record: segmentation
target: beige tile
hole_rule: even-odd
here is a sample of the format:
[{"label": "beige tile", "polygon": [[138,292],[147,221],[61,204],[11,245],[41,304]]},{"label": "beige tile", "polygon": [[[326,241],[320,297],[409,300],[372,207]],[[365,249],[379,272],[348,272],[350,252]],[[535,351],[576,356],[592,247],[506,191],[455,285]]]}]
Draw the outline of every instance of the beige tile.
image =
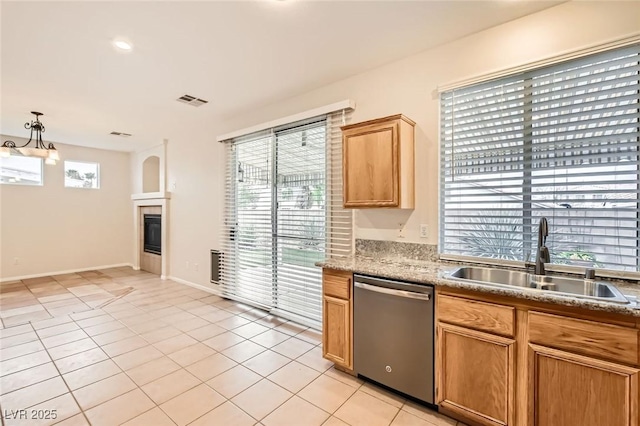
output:
[{"label": "beige tile", "polygon": [[79,330],[79,326],[73,322],[68,322],[61,324],[50,327],[40,329],[36,331],[36,332],[41,339],[47,338],[48,337],[53,336],[72,331]]},{"label": "beige tile", "polygon": [[92,426],[111,426],[123,423],[153,408],[154,404],[140,389],[136,389],[108,401],[85,412]]},{"label": "beige tile", "polygon": [[237,316],[232,316],[228,318],[221,321],[216,322],[216,324],[228,330],[232,330],[250,323],[250,320]]},{"label": "beige tile", "polygon": [[83,410],[96,406],[136,388],[135,384],[125,373],[120,373],[72,392]]},{"label": "beige tile", "polygon": [[355,393],[356,389],[350,386],[336,380],[325,375],[321,375],[315,380],[299,392],[298,395],[309,402],[330,413],[334,412]]},{"label": "beige tile", "polygon": [[40,311],[13,316],[1,319],[5,327],[10,327],[21,324],[38,321],[51,318],[52,314],[44,310]]},{"label": "beige tile", "polygon": [[323,374],[348,385],[357,389],[365,382],[363,380],[338,370],[334,368],[331,368]]},{"label": "beige tile", "polygon": [[320,372],[324,372],[333,366],[333,363],[327,360],[322,357],[322,347],[316,347],[301,356],[295,360]]},{"label": "beige tile", "polygon": [[22,324],[24,325],[19,325],[2,329],[0,332],[0,338],[4,338],[9,337],[20,334],[28,333],[33,331],[33,327],[29,324]]},{"label": "beige tile", "polygon": [[53,363],[51,362],[0,377],[0,394],[5,394],[58,376],[58,371]]},{"label": "beige tile", "polygon": [[201,343],[197,343],[175,352],[169,355],[170,358],[175,361],[179,364],[184,367],[192,364],[216,353],[216,351],[208,346]]},{"label": "beige tile", "polygon": [[294,359],[302,355],[312,349],[315,346],[311,344],[293,337],[271,348],[272,350],[290,358]]},{"label": "beige tile", "polygon": [[58,376],[53,378],[43,381],[21,389],[0,396],[0,403],[4,410],[16,410],[25,409],[58,396],[65,394],[69,391],[61,377]]},{"label": "beige tile", "polygon": [[274,330],[287,334],[291,336],[294,336],[308,329],[308,327],[302,326],[298,324],[292,322],[288,322],[273,328],[275,329]]},{"label": "beige tile", "polygon": [[28,331],[28,332],[7,337],[0,338],[0,348],[4,349],[23,344],[29,342],[38,340],[38,335],[33,331]]},{"label": "beige tile", "polygon": [[164,403],[159,407],[179,426],[185,425],[195,420],[216,407],[225,402],[225,398],[206,385],[202,384]]},{"label": "beige tile", "polygon": [[406,400],[405,398],[397,394],[393,393],[373,384],[369,383],[365,383],[358,389],[385,402],[398,408],[401,408],[404,404]]},{"label": "beige tile", "polygon": [[13,309],[3,309],[0,313],[0,318],[5,319],[13,316],[17,316],[25,314],[30,314],[36,312],[43,311],[45,308],[39,303],[36,300],[34,304]]},{"label": "beige tile", "polygon": [[223,354],[237,362],[243,362],[265,351],[265,348],[257,344],[247,340],[239,343],[222,351]]},{"label": "beige tile", "polygon": [[402,410],[407,412],[437,426],[455,426],[457,421],[448,417],[440,414],[434,410],[428,408],[411,401],[407,401],[402,408]]},{"label": "beige tile", "polygon": [[36,340],[18,345],[0,349],[0,360],[6,360],[44,350],[45,348],[39,340]]},{"label": "beige tile", "polygon": [[201,380],[206,381],[231,368],[238,364],[237,363],[221,354],[218,353],[208,357],[191,365],[186,368],[189,372]]},{"label": "beige tile", "polygon": [[49,348],[48,351],[52,359],[55,360],[73,355],[79,353],[92,349],[97,348],[97,346],[94,341],[89,338],[79,340],[72,342],[59,346],[53,348]]},{"label": "beige tile", "polygon": [[290,359],[273,351],[267,350],[244,362],[243,365],[252,370],[265,377],[291,362]]},{"label": "beige tile", "polygon": [[228,401],[189,424],[191,426],[251,426],[256,423],[254,419],[231,402]]},{"label": "beige tile", "polygon": [[[55,418],[43,419],[35,421],[32,424],[42,425],[57,424],[62,421],[80,413],[80,409],[70,393],[65,393],[65,394],[43,402],[29,409],[30,412],[42,413],[46,417],[47,414],[55,413]],[[8,426],[11,423],[7,423]]]},{"label": "beige tile", "polygon": [[215,324],[210,324],[188,331],[187,334],[196,339],[202,341],[209,339],[213,337],[227,332],[227,330]]},{"label": "beige tile", "polygon": [[326,412],[318,408],[306,401],[294,395],[294,396],[283,404],[261,421],[265,426],[286,426],[294,424],[297,426],[320,426],[330,415]]},{"label": "beige tile", "polygon": [[290,335],[273,330],[270,329],[250,339],[252,341],[268,348],[270,348],[290,338]]},{"label": "beige tile", "polygon": [[90,336],[96,336],[116,330],[125,328],[125,325],[116,320],[111,321],[92,326],[88,327],[84,327],[83,330]]},{"label": "beige tile", "polygon": [[32,325],[35,330],[38,330],[55,326],[60,325],[65,323],[69,323],[73,321],[71,317],[66,315],[61,316],[49,319],[33,322]]},{"label": "beige tile", "polygon": [[[139,334],[142,334],[153,331],[159,328],[166,326],[165,323],[155,318],[151,317],[151,319],[146,321],[130,324],[126,324],[130,329]],[[124,320],[120,320],[125,324],[128,319]]]},{"label": "beige tile", "polygon": [[236,396],[231,401],[240,408],[256,419],[262,419],[292,396],[291,393],[266,379],[263,379]]},{"label": "beige tile", "polygon": [[187,335],[187,334],[182,333],[174,337],[155,343],[153,345],[163,353],[167,355],[178,351],[199,342],[197,340]]},{"label": "beige tile", "polygon": [[234,316],[234,313],[222,310],[218,310],[218,311],[211,313],[200,315],[200,317],[210,322],[215,323],[229,318]]},{"label": "beige tile", "polygon": [[146,340],[150,343],[154,343],[162,341],[178,335],[182,334],[182,332],[176,328],[169,326],[158,328],[140,335],[140,336]]},{"label": "beige tile", "polygon": [[336,411],[334,415],[352,426],[385,426],[389,425],[400,409],[395,407],[361,391],[356,391],[356,393]]},{"label": "beige tile", "polygon": [[58,423],[55,424],[58,426],[90,426],[83,413],[77,414],[69,418]]},{"label": "beige tile", "polygon": [[123,426],[175,426],[175,424],[158,406],[130,420],[123,424]]},{"label": "beige tile", "polygon": [[124,327],[96,335],[92,337],[95,342],[100,345],[103,346],[137,336],[134,332]]},{"label": "beige tile", "polygon": [[63,375],[63,377],[70,390],[75,390],[85,386],[99,381],[122,372],[121,369],[111,360],[105,360],[100,362],[81,368]]},{"label": "beige tile", "polygon": [[155,359],[162,358],[163,354],[151,345],[149,345],[123,354],[112,358],[118,365],[118,366],[124,370],[128,370],[135,367]]},{"label": "beige tile", "polygon": [[323,423],[323,426],[349,426],[349,425],[341,420],[334,416],[331,416],[328,420]]},{"label": "beige tile", "polygon": [[245,339],[231,332],[225,332],[209,339],[203,341],[203,343],[217,351],[222,351],[241,342],[245,340]]},{"label": "beige tile", "polygon": [[319,330],[308,329],[296,335],[295,337],[301,340],[303,340],[314,345],[319,345],[322,341],[322,334]]},{"label": "beige tile", "polygon": [[129,338],[112,343],[100,346],[110,357],[114,357],[148,345],[149,344],[145,340],[138,336],[134,336]]},{"label": "beige tile", "polygon": [[255,321],[257,323],[265,326],[269,328],[272,328],[277,327],[287,322],[287,320],[278,317],[273,315],[267,315]]},{"label": "beige tile", "polygon": [[414,415],[407,412],[402,409],[397,415],[391,424],[393,426],[434,426],[434,424]]},{"label": "beige tile", "polygon": [[28,369],[51,361],[51,359],[46,351],[41,351],[15,358],[0,361],[0,375],[5,376],[19,371]]},{"label": "beige tile", "polygon": [[199,328],[206,326],[210,324],[209,322],[203,319],[198,317],[194,317],[194,318],[181,321],[172,324],[174,327],[184,332],[190,331]]},{"label": "beige tile", "polygon": [[181,369],[176,371],[142,386],[142,390],[158,405],[163,403],[202,383],[194,376],[183,369]]},{"label": "beige tile", "polygon": [[108,357],[100,348],[96,348],[84,352],[54,361],[61,374],[64,374],[95,363],[108,359]]},{"label": "beige tile", "polygon": [[180,369],[180,366],[169,358],[165,356],[151,361],[126,371],[127,375],[139,386],[146,384],[166,375]]},{"label": "beige tile", "polygon": [[46,348],[51,348],[90,337],[83,331],[78,329],[73,331],[67,332],[60,334],[40,339]]},{"label": "beige tile", "polygon": [[296,393],[306,386],[318,377],[320,374],[319,372],[295,361],[293,361],[276,371],[267,378],[291,392]]},{"label": "beige tile", "polygon": [[263,378],[258,374],[241,365],[238,365],[220,374],[207,382],[208,385],[225,397],[229,399],[233,397],[259,381]]}]

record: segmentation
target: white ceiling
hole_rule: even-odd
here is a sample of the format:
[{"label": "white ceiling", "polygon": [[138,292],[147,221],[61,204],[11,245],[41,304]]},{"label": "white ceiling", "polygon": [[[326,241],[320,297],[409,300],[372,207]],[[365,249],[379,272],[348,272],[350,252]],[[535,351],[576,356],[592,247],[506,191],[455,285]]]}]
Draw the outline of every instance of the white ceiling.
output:
[{"label": "white ceiling", "polygon": [[[36,110],[44,113],[45,140],[124,151],[136,150],[179,135],[189,127],[212,123],[296,95],[426,49],[552,6],[561,2],[513,0],[489,1],[342,1],[265,0],[261,1],[191,2],[0,2],[1,36],[0,133],[13,136],[28,136],[22,124],[31,118],[29,111]],[[123,37],[134,43],[134,51],[128,54],[117,52],[110,42],[116,37]],[[175,102],[184,93],[209,100],[208,104],[198,108]],[[108,136],[111,131],[131,133],[131,138]]]}]

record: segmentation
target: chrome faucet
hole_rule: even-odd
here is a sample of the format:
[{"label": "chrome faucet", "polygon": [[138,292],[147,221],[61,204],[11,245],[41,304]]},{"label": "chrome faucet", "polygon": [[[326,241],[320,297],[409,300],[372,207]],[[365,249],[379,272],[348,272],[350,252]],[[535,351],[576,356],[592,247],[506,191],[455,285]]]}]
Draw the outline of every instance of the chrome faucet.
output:
[{"label": "chrome faucet", "polygon": [[550,262],[550,256],[549,251],[545,244],[546,244],[546,239],[548,235],[548,222],[546,218],[542,217],[539,222],[538,233],[537,256],[536,255],[535,274],[538,275],[545,275],[545,269],[544,264]]}]

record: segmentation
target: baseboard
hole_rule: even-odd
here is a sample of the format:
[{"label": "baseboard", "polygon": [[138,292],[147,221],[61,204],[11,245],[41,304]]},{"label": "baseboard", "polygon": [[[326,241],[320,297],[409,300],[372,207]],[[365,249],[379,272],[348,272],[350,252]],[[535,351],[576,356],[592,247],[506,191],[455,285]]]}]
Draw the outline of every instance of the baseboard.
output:
[{"label": "baseboard", "polygon": [[122,263],[120,264],[104,265],[88,267],[76,269],[67,270],[42,273],[20,276],[0,278],[0,283],[11,281],[14,281],[26,279],[35,278],[65,274],[80,272],[90,271],[94,270],[105,269],[128,266],[132,268],[132,263]]},{"label": "baseboard", "polygon": [[209,287],[208,287],[195,283],[179,278],[172,276],[170,276],[166,278],[175,282],[189,286],[218,296],[222,296],[221,292],[219,290]]}]

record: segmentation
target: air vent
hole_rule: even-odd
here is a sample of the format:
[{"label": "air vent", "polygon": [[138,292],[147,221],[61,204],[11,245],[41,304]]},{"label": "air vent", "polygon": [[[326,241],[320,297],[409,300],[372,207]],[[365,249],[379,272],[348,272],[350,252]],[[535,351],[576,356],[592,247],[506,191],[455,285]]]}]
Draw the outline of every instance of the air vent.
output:
[{"label": "air vent", "polygon": [[208,103],[208,101],[189,95],[185,94],[177,99],[177,101],[188,104],[193,106],[198,107],[204,104]]},{"label": "air vent", "polygon": [[121,132],[113,131],[109,134],[111,135],[124,137],[128,137],[132,136],[132,134]]}]

